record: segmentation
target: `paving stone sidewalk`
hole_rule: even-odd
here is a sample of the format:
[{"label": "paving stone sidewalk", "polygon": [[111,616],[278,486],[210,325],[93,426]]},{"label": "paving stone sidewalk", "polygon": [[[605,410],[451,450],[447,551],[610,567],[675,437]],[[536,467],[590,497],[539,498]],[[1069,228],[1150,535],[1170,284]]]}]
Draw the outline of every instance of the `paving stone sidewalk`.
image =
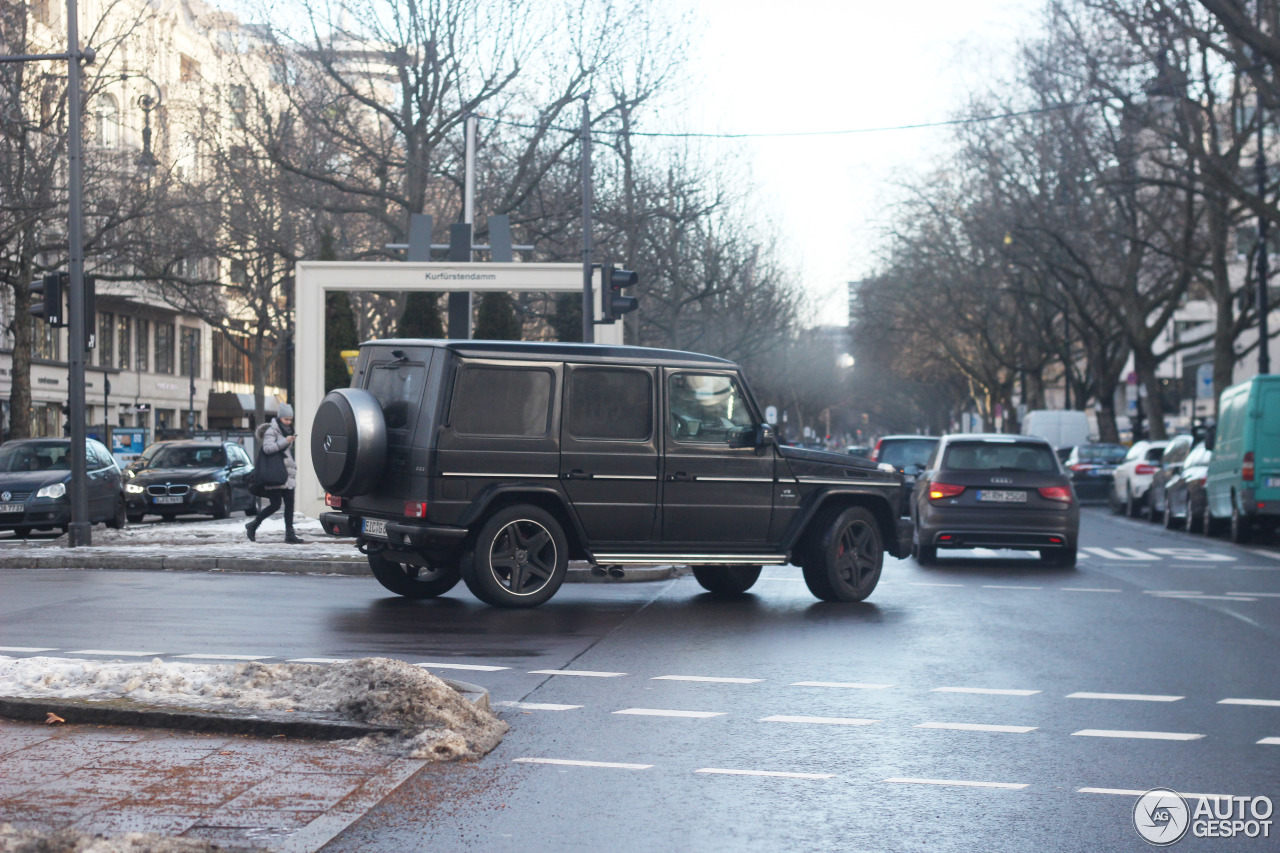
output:
[{"label": "paving stone sidewalk", "polygon": [[345,750],[330,742],[280,738],[261,738],[108,726],[33,724],[0,720],[0,822],[47,832],[66,828],[112,836],[130,831],[209,841],[233,847],[301,853],[318,850],[404,782],[426,762]]}]

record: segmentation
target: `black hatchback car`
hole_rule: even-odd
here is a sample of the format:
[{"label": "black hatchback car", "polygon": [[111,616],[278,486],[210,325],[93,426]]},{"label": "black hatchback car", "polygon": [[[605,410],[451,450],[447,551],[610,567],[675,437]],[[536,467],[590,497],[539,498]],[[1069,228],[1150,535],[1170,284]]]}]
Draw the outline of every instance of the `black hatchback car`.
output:
[{"label": "black hatchback car", "polygon": [[[69,439],[48,438],[9,441],[0,446],[0,530],[10,530],[21,537],[33,531],[61,529],[65,531],[71,520],[70,481],[70,443]],[[86,471],[88,515],[90,523],[104,522],[113,527],[123,527],[126,521],[121,472],[107,448],[90,438],[86,443]]]},{"label": "black hatchback car", "polygon": [[939,549],[983,548],[1037,550],[1043,562],[1059,566],[1076,565],[1080,512],[1071,481],[1063,470],[1052,447],[1043,439],[999,434],[957,434],[943,437],[928,469],[918,476],[912,498],[912,517],[915,523],[913,551],[919,563],[927,564],[935,561]]},{"label": "black hatchback car", "polygon": [[1093,499],[1106,500],[1112,488],[1113,472],[1127,454],[1128,448],[1121,444],[1098,443],[1075,445],[1070,451],[1063,464],[1066,469],[1071,475],[1078,499],[1083,500]]},{"label": "black hatchback car", "polygon": [[134,473],[124,486],[129,521],[137,523],[147,514],[158,514],[167,521],[180,514],[207,514],[219,519],[228,517],[231,512],[243,509],[248,516],[256,512],[257,500],[249,491],[252,464],[245,450],[234,442],[198,441],[166,441],[151,457],[146,467]]}]

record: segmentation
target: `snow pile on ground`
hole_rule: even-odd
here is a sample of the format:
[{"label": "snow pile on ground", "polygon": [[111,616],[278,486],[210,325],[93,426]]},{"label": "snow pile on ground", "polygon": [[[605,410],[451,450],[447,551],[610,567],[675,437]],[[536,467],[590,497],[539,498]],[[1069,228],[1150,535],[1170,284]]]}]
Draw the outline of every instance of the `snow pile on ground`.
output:
[{"label": "snow pile on ground", "polygon": [[18,829],[9,824],[0,824],[0,853],[238,853],[256,848],[230,847],[203,840],[178,838],[140,833],[129,833],[113,838],[65,829],[53,832]]},{"label": "snow pile on ground", "polygon": [[391,751],[414,758],[442,761],[479,758],[496,747],[508,726],[491,712],[479,709],[438,677],[405,662],[383,658],[366,658],[327,665],[242,663],[232,664],[174,663],[157,659],[147,663],[98,662],[45,657],[13,658],[0,656],[0,696],[97,700],[125,699],[133,703],[217,712],[295,712],[325,719],[349,720],[398,729],[395,735],[372,735],[350,745],[354,748]]}]

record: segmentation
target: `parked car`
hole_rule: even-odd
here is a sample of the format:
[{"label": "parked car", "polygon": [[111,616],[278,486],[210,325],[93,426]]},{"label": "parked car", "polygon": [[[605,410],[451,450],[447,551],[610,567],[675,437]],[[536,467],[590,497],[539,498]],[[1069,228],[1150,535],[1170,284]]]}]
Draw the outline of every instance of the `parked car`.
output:
[{"label": "parked car", "polygon": [[1049,442],[1030,436],[959,434],[944,436],[926,470],[917,478],[911,502],[911,515],[914,523],[913,554],[923,566],[935,562],[939,549],[988,548],[1038,551],[1043,563],[1065,567],[1076,565],[1080,511],[1068,474],[1063,470]]},{"label": "parked car", "polygon": [[1236,542],[1246,542],[1257,527],[1273,528],[1280,519],[1280,375],[1260,375],[1223,391],[1219,401],[1219,414],[1212,457],[1207,473],[1205,523],[1207,532],[1213,533],[1219,524],[1228,520],[1231,539]]},{"label": "parked car", "polygon": [[1112,485],[1108,498],[1111,511],[1118,514],[1122,513],[1131,517],[1139,517],[1146,506],[1147,493],[1153,476],[1159,468],[1159,461],[1168,442],[1164,440],[1154,441],[1141,440],[1133,444],[1122,461],[1113,472]]},{"label": "parked car", "polygon": [[872,447],[863,445],[858,445],[854,446],[846,446],[845,451],[848,455],[859,456],[865,458],[870,458],[873,451]]},{"label": "parked car", "polygon": [[757,581],[763,565],[799,564],[810,591],[824,601],[863,601],[880,578],[884,552],[906,556],[910,537],[894,511],[900,500],[901,478],[893,470],[846,454],[780,446],[735,363],[712,356],[647,348],[522,342],[389,340],[362,343],[350,387],[333,391],[319,404],[310,438],[311,459],[332,511],[320,516],[326,533],[355,537],[376,579],[390,591],[411,598],[438,597],[462,580],[476,597],[496,607],[533,607],[550,599],[564,581],[569,559],[587,560],[603,569],[662,563],[691,565],[697,583],[714,594],[742,594]]},{"label": "parked car", "polygon": [[249,491],[253,466],[242,446],[232,442],[202,441],[166,441],[150,458],[146,468],[136,472],[124,487],[129,522],[140,522],[146,514],[157,514],[167,521],[181,514],[206,514],[225,519],[232,511],[243,510],[249,516],[256,512],[257,500]]},{"label": "parked car", "polygon": [[910,496],[918,473],[924,469],[939,441],[938,436],[904,435],[890,435],[879,439],[874,447],[871,459],[877,463],[891,465],[902,476],[905,488],[902,502],[899,508],[899,514],[904,517],[910,514],[909,504]]},{"label": "parked car", "polygon": [[1164,518],[1165,526],[1170,529],[1182,528],[1191,533],[1202,529],[1205,495],[1205,487],[1209,462],[1213,454],[1202,441],[1193,447],[1182,464],[1180,473],[1169,481],[1166,490]]},{"label": "parked car", "polygon": [[1070,451],[1064,461],[1064,468],[1070,473],[1078,500],[1094,499],[1099,500],[1106,500],[1112,488],[1112,476],[1116,467],[1124,458],[1128,451],[1125,446],[1118,444],[1094,443],[1075,445]]},{"label": "parked car", "polygon": [[[71,521],[71,503],[69,491],[71,484],[70,455],[70,439],[44,438],[13,440],[0,445],[0,530],[10,530],[22,538],[33,531],[61,529],[64,533]],[[115,528],[124,527],[126,522],[125,503],[121,489],[122,477],[118,466],[106,447],[89,438],[86,442],[86,469],[88,516],[90,523],[104,522]]]},{"label": "parked car", "polygon": [[1193,446],[1193,438],[1189,435],[1179,435],[1169,441],[1161,455],[1158,471],[1154,472],[1147,492],[1148,518],[1155,523],[1164,523],[1167,507],[1166,493],[1168,484],[1181,475],[1184,463]]}]

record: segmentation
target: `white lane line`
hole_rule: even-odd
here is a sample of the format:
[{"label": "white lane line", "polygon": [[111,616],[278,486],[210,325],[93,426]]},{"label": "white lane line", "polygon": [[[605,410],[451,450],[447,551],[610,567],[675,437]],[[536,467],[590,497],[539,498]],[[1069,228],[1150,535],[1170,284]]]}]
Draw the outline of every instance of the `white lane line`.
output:
[{"label": "white lane line", "polygon": [[752,678],[716,677],[692,676],[665,675],[652,678],[651,680],[664,680],[713,683],[748,684],[761,682],[764,679]]},{"label": "white lane line", "polygon": [[56,648],[15,647],[8,646],[0,646],[0,651],[7,652],[16,652],[31,653],[57,651]]},{"label": "white lane line", "polygon": [[572,705],[548,703],[529,703],[514,701],[504,701],[495,703],[495,704],[502,707],[507,707],[515,709],[526,710],[563,711],[583,708],[583,705]]},{"label": "white lane line", "polygon": [[1199,590],[1142,590],[1144,594],[1159,596],[1176,595],[1200,595],[1205,593]]},{"label": "white lane line", "polygon": [[908,585],[934,587],[963,587],[965,584],[953,583],[929,582],[908,582]]},{"label": "white lane line", "polygon": [[585,671],[569,670],[537,670],[529,672],[531,674],[563,675],[567,676],[608,678],[624,676],[627,673],[619,672]]},{"label": "white lane line", "polygon": [[1075,592],[1108,593],[1120,593],[1124,590],[1111,588],[1060,588],[1060,591]]},{"label": "white lane line", "polygon": [[1037,586],[1011,585],[983,584],[982,588],[997,589],[1020,590],[1040,590],[1044,587]]},{"label": "white lane line", "polygon": [[1086,729],[1071,733],[1074,736],[1136,739],[1187,741],[1195,740],[1203,738],[1204,734],[1162,732]]},{"label": "white lane line", "polygon": [[836,774],[809,773],[774,771],[726,769],[722,768],[702,768],[695,771],[694,773],[709,774],[752,776],[821,780],[834,778]]},{"label": "white lane line", "polygon": [[779,722],[809,724],[860,726],[870,725],[880,721],[873,719],[805,716],[774,715],[759,719],[760,722]]},{"label": "white lane line", "polygon": [[550,765],[573,766],[637,770],[651,769],[653,765],[649,764],[639,764],[560,759],[525,757],[513,759],[513,763],[545,764]]},{"label": "white lane line", "polygon": [[886,783],[905,784],[913,784],[988,788],[1009,789],[1013,790],[1027,788],[1027,784],[958,780],[927,779],[921,778],[895,778],[881,780]]},{"label": "white lane line", "polygon": [[1280,598],[1280,593],[1256,592],[1236,592],[1230,591],[1225,594],[1232,597],[1240,596],[1245,597],[1268,598]]},{"label": "white lane line", "polygon": [[1253,699],[1243,698],[1228,698],[1219,701],[1217,704],[1240,705],[1266,707],[1280,707],[1280,700]]},{"label": "white lane line", "polygon": [[1280,553],[1258,549],[1245,548],[1245,550],[1253,554],[1269,558],[1275,560],[1280,560]]},{"label": "white lane line", "polygon": [[931,690],[930,692],[957,693],[991,695],[1028,696],[1042,692],[1038,690],[1004,689],[976,688],[963,687],[942,687]]},{"label": "white lane line", "polygon": [[1155,595],[1155,597],[1168,599],[1187,600],[1206,600],[1237,601],[1244,602],[1257,601],[1257,598],[1249,598],[1237,596],[1232,596],[1205,594],[1165,593]]},{"label": "white lane line", "polygon": [[639,708],[631,708],[613,712],[614,714],[682,718],[707,718],[725,715],[726,712],[690,711]]},{"label": "white lane line", "polygon": [[936,729],[1007,733],[1026,733],[1035,731],[1038,727],[1022,726],[997,725],[958,723],[927,722],[914,726],[915,728]]},{"label": "white lane line", "polygon": [[496,672],[510,669],[509,667],[484,665],[454,664],[432,662],[416,663],[415,666],[426,668],[488,672]]},{"label": "white lane line", "polygon": [[265,655],[243,655],[221,654],[204,654],[194,653],[192,654],[176,655],[174,659],[202,659],[215,660],[238,661],[254,661],[266,659],[273,656]]},{"label": "white lane line", "polygon": [[91,650],[79,650],[67,652],[69,654],[104,656],[135,657],[150,657],[159,655],[161,652],[147,651],[129,651],[107,650]]},{"label": "white lane line", "polygon": [[793,683],[789,686],[798,686],[847,689],[861,689],[878,690],[891,688],[896,685],[889,684],[852,683],[842,682],[802,681]]},{"label": "white lane line", "polygon": [[[1150,790],[1120,789],[1096,787],[1084,787],[1076,789],[1076,793],[1088,793],[1125,796],[1142,796]],[[1226,795],[1195,793],[1182,793],[1181,796],[1188,799],[1231,799],[1230,795]]]},{"label": "white lane line", "polygon": [[1166,702],[1179,701],[1186,697],[1171,695],[1138,694],[1103,693],[1090,692],[1078,692],[1067,695],[1067,698],[1092,699],[1108,700],[1135,701]]},{"label": "white lane line", "polygon": [[1258,745],[1280,745],[1280,737],[1265,737],[1256,742]]},{"label": "white lane line", "polygon": [[329,658],[306,658],[290,659],[286,662],[321,664],[331,664],[345,662],[351,659]]}]

